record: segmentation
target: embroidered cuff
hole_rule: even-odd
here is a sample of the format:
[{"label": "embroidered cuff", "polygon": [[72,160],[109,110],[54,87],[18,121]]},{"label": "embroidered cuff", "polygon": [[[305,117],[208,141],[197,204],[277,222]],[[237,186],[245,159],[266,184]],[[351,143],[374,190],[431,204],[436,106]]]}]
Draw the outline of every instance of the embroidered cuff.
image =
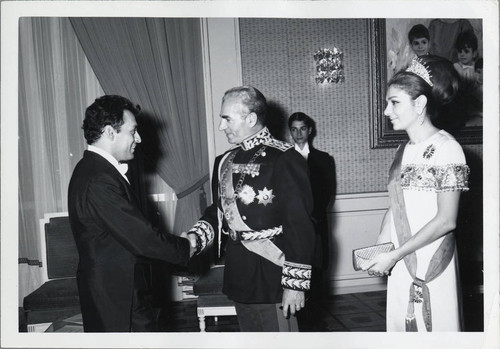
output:
[{"label": "embroidered cuff", "polygon": [[211,244],[214,238],[214,231],[211,225],[204,221],[198,221],[193,227],[192,229],[188,231],[188,234],[195,234],[197,243],[196,252],[194,253],[198,254],[210,244]]},{"label": "embroidered cuff", "polygon": [[436,188],[438,192],[443,191],[450,191],[459,190],[466,191],[469,189],[468,184],[468,179],[470,172],[470,170],[468,166],[464,164],[451,164],[446,166],[439,168],[438,183],[437,188]]},{"label": "embroidered cuff", "polygon": [[285,288],[297,290],[306,291],[310,289],[311,271],[311,266],[309,265],[293,263],[285,261],[283,266],[282,271],[281,285]]}]

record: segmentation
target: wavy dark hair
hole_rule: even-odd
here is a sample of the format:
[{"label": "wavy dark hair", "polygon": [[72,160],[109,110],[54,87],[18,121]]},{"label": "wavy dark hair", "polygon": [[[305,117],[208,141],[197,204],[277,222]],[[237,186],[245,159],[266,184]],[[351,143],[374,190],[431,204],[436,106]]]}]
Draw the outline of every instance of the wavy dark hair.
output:
[{"label": "wavy dark hair", "polygon": [[230,89],[226,91],[223,97],[222,102],[224,102],[227,98],[236,96],[241,99],[242,104],[246,106],[249,112],[249,113],[253,112],[257,115],[258,121],[260,124],[264,125],[266,120],[268,106],[267,105],[267,101],[263,94],[256,88],[251,86],[238,86]]},{"label": "wavy dark hair", "polygon": [[311,129],[311,133],[308,139],[310,143],[312,140],[316,135],[316,124],[314,120],[309,116],[306,114],[302,112],[296,112],[292,114],[291,114],[288,120],[288,124],[289,130],[291,127],[293,122],[296,121],[302,121],[307,127]]},{"label": "wavy dark hair", "polygon": [[442,57],[431,55],[427,55],[418,58],[427,68],[431,77],[432,87],[423,79],[417,75],[404,69],[395,74],[388,82],[388,87],[395,86],[403,90],[411,96],[414,100],[421,95],[424,95],[427,99],[426,111],[431,121],[436,127],[445,129],[449,131],[454,131],[461,127],[465,122],[461,111],[462,105],[465,95],[465,89],[457,72],[450,61]]},{"label": "wavy dark hair", "polygon": [[457,51],[459,51],[463,50],[467,48],[471,48],[475,52],[478,48],[478,40],[473,30],[468,30],[463,32],[462,32],[458,35],[454,46]]},{"label": "wavy dark hair", "polygon": [[135,116],[138,116],[141,109],[139,105],[134,105],[131,101],[124,97],[116,95],[105,95],[98,98],[86,109],[85,116],[82,127],[87,144],[91,145],[100,139],[105,126],[110,125],[119,133],[124,122],[123,115],[125,109],[129,111]]}]

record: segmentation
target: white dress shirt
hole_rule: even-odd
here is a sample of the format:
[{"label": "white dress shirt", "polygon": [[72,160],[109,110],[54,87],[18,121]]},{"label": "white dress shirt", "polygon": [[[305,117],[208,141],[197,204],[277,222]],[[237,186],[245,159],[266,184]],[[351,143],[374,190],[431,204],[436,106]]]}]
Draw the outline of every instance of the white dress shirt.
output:
[{"label": "white dress shirt", "polygon": [[295,150],[299,152],[306,160],[308,159],[308,155],[310,151],[308,143],[305,143],[303,149],[299,149],[301,148],[296,144],[295,145]]},{"label": "white dress shirt", "polygon": [[90,145],[88,145],[88,150],[98,154],[105,158],[105,159],[113,165],[126,180],[126,181],[130,183],[128,179],[125,174],[128,170],[128,164],[124,163],[119,163],[111,154],[104,150],[100,148]]}]

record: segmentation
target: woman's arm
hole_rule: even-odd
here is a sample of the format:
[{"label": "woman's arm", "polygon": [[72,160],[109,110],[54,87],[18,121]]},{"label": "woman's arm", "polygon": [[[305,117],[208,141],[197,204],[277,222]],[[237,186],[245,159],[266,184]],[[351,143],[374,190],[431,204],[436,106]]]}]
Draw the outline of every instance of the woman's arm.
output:
[{"label": "woman's arm", "polygon": [[438,211],[435,217],[431,220],[415,234],[405,243],[397,249],[387,253],[381,254],[372,260],[365,268],[370,275],[380,276],[387,275],[395,264],[397,262],[402,259],[407,255],[429,244],[455,229],[458,212],[459,202],[461,191],[450,191],[437,193],[437,199]]}]

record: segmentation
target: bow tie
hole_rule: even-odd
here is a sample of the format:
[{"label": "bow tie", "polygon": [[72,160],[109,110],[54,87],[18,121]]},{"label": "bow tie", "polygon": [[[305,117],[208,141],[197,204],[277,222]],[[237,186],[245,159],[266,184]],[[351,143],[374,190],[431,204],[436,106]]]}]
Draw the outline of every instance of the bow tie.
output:
[{"label": "bow tie", "polygon": [[126,172],[127,174],[128,168],[128,164],[124,163],[119,163],[117,167],[120,173],[125,176]]}]

